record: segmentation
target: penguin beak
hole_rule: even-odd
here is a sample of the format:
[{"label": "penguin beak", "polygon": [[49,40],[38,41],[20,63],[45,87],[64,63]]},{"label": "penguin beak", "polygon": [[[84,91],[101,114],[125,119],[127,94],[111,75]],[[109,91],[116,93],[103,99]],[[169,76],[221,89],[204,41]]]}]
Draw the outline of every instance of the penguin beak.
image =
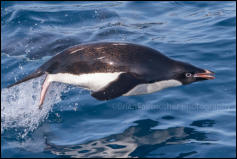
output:
[{"label": "penguin beak", "polygon": [[207,70],[203,70],[206,72],[202,73],[198,73],[194,74],[193,78],[194,77],[204,78],[210,80],[211,79],[215,79],[214,75],[215,73],[211,71]]}]

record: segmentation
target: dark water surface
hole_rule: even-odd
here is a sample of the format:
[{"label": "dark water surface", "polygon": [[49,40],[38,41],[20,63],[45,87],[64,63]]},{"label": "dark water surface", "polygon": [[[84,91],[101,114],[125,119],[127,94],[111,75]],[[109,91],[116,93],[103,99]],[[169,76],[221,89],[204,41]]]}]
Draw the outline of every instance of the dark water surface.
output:
[{"label": "dark water surface", "polygon": [[[2,157],[154,157],[236,157],[236,20],[236,2],[231,2],[1,2],[1,94],[1,149]],[[91,97],[89,92],[70,85],[55,83],[50,86],[43,109],[39,110],[37,106],[43,77],[38,78],[8,89],[6,87],[33,71],[38,67],[57,53],[73,45],[100,41],[115,41],[130,42],[145,45],[161,51],[168,56],[175,59],[191,63],[197,66],[211,70],[216,73],[216,80],[199,82],[184,86],[171,88],[153,94],[127,97],[122,97],[108,101],[98,101]]]}]

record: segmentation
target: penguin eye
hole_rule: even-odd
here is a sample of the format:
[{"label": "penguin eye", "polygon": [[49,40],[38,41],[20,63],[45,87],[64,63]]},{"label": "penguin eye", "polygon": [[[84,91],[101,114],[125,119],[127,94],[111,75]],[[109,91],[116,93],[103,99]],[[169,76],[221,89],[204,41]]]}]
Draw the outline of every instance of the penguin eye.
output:
[{"label": "penguin eye", "polygon": [[187,77],[191,77],[193,75],[190,73],[186,73],[185,76]]}]

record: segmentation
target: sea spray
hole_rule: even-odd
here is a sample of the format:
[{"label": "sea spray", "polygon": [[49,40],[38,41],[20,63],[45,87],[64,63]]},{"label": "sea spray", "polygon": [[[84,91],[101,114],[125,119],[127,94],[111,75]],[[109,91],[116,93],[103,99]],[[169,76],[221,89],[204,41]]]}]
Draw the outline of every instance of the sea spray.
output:
[{"label": "sea spray", "polygon": [[17,136],[22,139],[30,133],[34,131],[48,116],[48,115],[51,110],[53,105],[61,101],[60,95],[66,87],[65,85],[58,83],[52,83],[47,92],[45,101],[43,105],[42,109],[39,109],[39,104],[41,88],[42,84],[44,80],[45,76],[41,77],[25,82],[10,88],[5,88],[1,90],[1,134],[7,131],[14,131]]}]

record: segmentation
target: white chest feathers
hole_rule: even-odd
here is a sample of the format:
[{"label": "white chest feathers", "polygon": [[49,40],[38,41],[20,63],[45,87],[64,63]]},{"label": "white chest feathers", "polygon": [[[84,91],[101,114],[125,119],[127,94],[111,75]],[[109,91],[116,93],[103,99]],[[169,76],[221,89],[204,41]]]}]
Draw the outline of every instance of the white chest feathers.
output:
[{"label": "white chest feathers", "polygon": [[[60,82],[75,85],[77,85],[81,87],[86,88],[93,91],[97,91],[108,85],[113,81],[115,81],[122,72],[116,72],[112,73],[93,73],[87,74],[75,75],[67,73],[49,74],[47,78],[47,79],[49,83],[54,81],[56,82]],[[124,96],[138,95],[143,94],[147,94],[162,90],[163,89],[170,87],[178,86],[182,85],[182,83],[176,80],[172,79],[170,80],[158,81],[158,82],[147,84],[140,84],[136,86],[132,89],[123,95]]]},{"label": "white chest feathers", "polygon": [[147,94],[162,90],[163,89],[170,87],[173,87],[182,85],[182,83],[176,80],[172,79],[170,80],[158,81],[158,82],[147,84],[142,84],[138,85],[131,90],[125,94],[123,95],[125,96],[138,95],[143,94]]},{"label": "white chest feathers", "polygon": [[48,77],[49,82],[54,82],[52,81],[59,82],[81,86],[81,87],[89,89],[93,91],[97,91],[106,86],[111,82],[117,79],[118,77],[122,72],[115,72],[113,73],[93,73],[87,74],[75,75],[67,73],[49,74]]}]

